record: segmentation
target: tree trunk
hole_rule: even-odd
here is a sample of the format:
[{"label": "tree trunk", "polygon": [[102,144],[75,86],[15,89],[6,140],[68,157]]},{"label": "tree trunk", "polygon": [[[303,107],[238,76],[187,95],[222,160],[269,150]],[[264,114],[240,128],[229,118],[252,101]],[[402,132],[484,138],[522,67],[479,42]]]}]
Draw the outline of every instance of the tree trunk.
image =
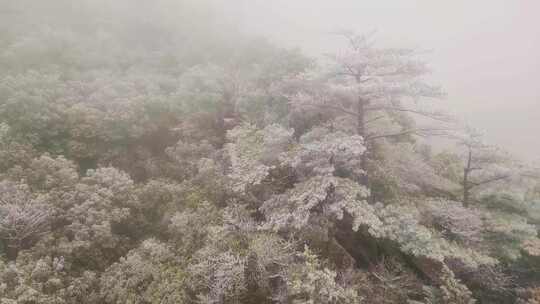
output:
[{"label": "tree trunk", "polygon": [[21,247],[21,241],[19,240],[15,240],[13,241],[9,241],[5,242],[6,257],[8,261],[12,261],[16,260],[17,257],[20,249]]},{"label": "tree trunk", "polygon": [[[365,101],[359,95],[357,103],[357,133],[365,139],[366,139],[365,112]],[[369,146],[368,142],[366,140],[364,143],[366,147],[366,152],[362,154],[360,162],[361,167],[364,172],[363,176],[360,179],[360,183],[365,186],[369,188],[368,160]]]},{"label": "tree trunk", "polygon": [[269,271],[270,275],[269,280],[269,284],[270,292],[271,296],[270,303],[275,304],[285,304],[290,303],[288,290],[287,283],[286,279],[280,274],[281,270],[279,265],[275,264],[270,267]]},{"label": "tree trunk", "polygon": [[463,206],[465,207],[469,207],[469,202],[470,198],[469,198],[470,196],[469,189],[468,187],[464,187],[463,200]]},{"label": "tree trunk", "polygon": [[266,296],[263,286],[258,285],[262,280],[262,275],[259,270],[259,262],[257,254],[255,252],[251,252],[248,256],[246,264],[244,271],[244,277],[246,284],[246,293],[245,297],[242,302],[248,304],[256,304],[265,303]]}]

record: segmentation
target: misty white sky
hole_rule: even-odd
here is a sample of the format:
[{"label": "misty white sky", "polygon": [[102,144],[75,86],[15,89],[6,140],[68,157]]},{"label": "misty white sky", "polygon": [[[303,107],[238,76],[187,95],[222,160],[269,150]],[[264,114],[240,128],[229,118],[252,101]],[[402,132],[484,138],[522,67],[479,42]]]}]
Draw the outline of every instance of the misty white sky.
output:
[{"label": "misty white sky", "polygon": [[425,57],[434,71],[431,77],[434,83],[441,84],[448,94],[448,99],[439,102],[448,104],[450,110],[484,132],[489,142],[499,145],[521,157],[530,160],[540,160],[540,63],[540,0],[462,0],[443,1],[423,0],[270,0],[238,0],[241,5],[233,8],[229,7],[230,12],[242,25],[243,29],[263,35],[282,45],[301,48],[312,55],[335,50],[337,41],[328,32],[341,28],[354,29],[362,32],[377,31],[376,40],[380,46],[412,47],[430,51]]}]

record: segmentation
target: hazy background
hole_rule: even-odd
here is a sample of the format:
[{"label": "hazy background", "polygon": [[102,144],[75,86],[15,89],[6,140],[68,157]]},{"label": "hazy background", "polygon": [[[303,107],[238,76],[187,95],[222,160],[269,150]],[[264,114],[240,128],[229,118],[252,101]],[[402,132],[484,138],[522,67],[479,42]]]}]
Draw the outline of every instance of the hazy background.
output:
[{"label": "hazy background", "polygon": [[449,110],[484,132],[488,141],[501,146],[527,160],[540,160],[540,44],[540,0],[461,0],[455,1],[411,0],[406,1],[378,0],[363,1],[359,0],[239,0],[226,2],[226,13],[239,22],[242,30],[265,35],[275,42],[291,47],[300,47],[308,53],[317,56],[324,52],[335,51],[338,40],[327,33],[338,28],[346,28],[366,32],[377,30],[376,41],[382,46],[410,47],[430,51],[424,56],[433,69],[432,80],[445,88],[449,97],[440,104],[447,104]]}]

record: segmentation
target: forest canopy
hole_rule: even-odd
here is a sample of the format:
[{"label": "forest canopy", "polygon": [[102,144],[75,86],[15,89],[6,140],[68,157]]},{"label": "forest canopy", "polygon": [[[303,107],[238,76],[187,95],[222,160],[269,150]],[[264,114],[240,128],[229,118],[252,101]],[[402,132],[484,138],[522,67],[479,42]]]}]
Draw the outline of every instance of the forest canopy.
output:
[{"label": "forest canopy", "polygon": [[[345,44],[323,58],[311,58],[297,49],[287,49],[241,31],[209,1],[5,1],[0,4],[0,303],[172,304],[177,303],[406,303],[411,304],[540,303],[540,171],[483,140],[481,134],[433,106],[447,101],[443,88],[429,82],[429,65],[415,49],[378,47],[373,35],[342,30],[335,33]],[[429,138],[442,137],[454,144],[445,150],[431,145]]]}]

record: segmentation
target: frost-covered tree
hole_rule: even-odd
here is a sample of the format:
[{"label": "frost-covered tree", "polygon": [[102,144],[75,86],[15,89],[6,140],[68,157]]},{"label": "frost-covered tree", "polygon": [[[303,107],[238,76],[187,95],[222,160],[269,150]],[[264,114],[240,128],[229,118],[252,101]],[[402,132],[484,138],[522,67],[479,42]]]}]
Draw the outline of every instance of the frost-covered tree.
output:
[{"label": "frost-covered tree", "polygon": [[281,304],[298,303],[451,304],[535,302],[540,284],[540,196],[537,171],[480,142],[475,135],[459,138],[464,155],[452,150],[440,152],[421,136],[447,134],[446,117],[425,101],[442,96],[440,89],[428,84],[428,70],[418,51],[376,47],[371,37],[341,31],[346,48],[324,59],[309,59],[301,51],[284,49],[234,29],[222,12],[235,6],[204,0],[106,1],[22,0],[0,3],[0,304],[204,303],[221,304],[256,303]]},{"label": "frost-covered tree", "polygon": [[419,145],[403,142],[397,143],[393,143],[383,139],[377,143],[376,155],[372,160],[372,181],[371,183],[374,199],[394,199],[409,195],[421,196],[425,194],[447,197],[453,198],[460,187],[457,182],[440,174],[432,164],[419,153]]},{"label": "frost-covered tree", "polygon": [[4,244],[8,259],[15,259],[20,250],[30,248],[43,234],[47,233],[50,228],[51,217],[49,208],[40,197],[34,197],[26,184],[19,184],[3,180],[0,184],[0,239]]},{"label": "frost-covered tree", "polygon": [[150,303],[182,303],[187,299],[184,290],[185,269],[184,271],[181,261],[177,258],[168,246],[154,239],[150,239],[144,241],[139,247],[131,251],[117,262],[106,269],[100,279],[101,291],[99,296],[104,303],[131,303],[135,304]]},{"label": "frost-covered tree", "polygon": [[[331,66],[329,73],[322,78],[323,86],[314,84],[299,94],[292,97],[292,103],[297,107],[305,109],[317,108],[347,116],[354,120],[356,134],[364,138],[369,151],[372,140],[383,138],[393,138],[415,134],[420,135],[439,133],[445,130],[440,128],[417,127],[412,119],[402,114],[407,113],[441,120],[447,118],[443,114],[430,110],[419,108],[416,102],[421,98],[436,98],[442,95],[440,88],[429,85],[424,81],[423,77],[428,71],[427,66],[418,59],[418,54],[412,50],[392,48],[380,48],[374,47],[371,39],[367,36],[344,31],[339,34],[344,37],[347,43],[347,48],[341,52],[330,56]],[[369,152],[361,156],[362,168],[367,171]],[[362,184],[367,185],[367,174]]]},{"label": "frost-covered tree", "polygon": [[517,167],[510,165],[511,159],[496,147],[490,146],[484,143],[480,134],[472,129],[467,128],[465,135],[459,139],[458,143],[464,147],[465,152],[463,164],[463,176],[461,182],[463,191],[462,196],[463,202],[466,207],[470,205],[472,192],[478,188],[502,181],[507,181],[520,175]]},{"label": "frost-covered tree", "polygon": [[422,209],[429,222],[440,230],[447,238],[459,241],[467,245],[472,245],[480,241],[481,235],[484,230],[484,223],[482,213],[481,211],[472,209],[464,208],[460,202],[441,200],[429,200]]},{"label": "frost-covered tree", "polygon": [[286,81],[290,78],[302,72],[309,64],[309,60],[297,52],[277,49],[270,47],[264,41],[255,40],[249,41],[250,47],[239,51],[231,57],[229,62],[220,65],[214,64],[203,64],[192,67],[179,78],[180,86],[176,94],[181,99],[184,111],[190,114],[185,123],[181,124],[179,129],[197,136],[197,126],[204,127],[208,130],[212,130],[212,134],[205,134],[206,139],[220,146],[224,143],[227,131],[239,124],[241,116],[249,121],[264,124],[275,122],[279,115],[286,115],[286,100],[283,95],[287,93]]},{"label": "frost-covered tree", "polygon": [[291,297],[294,303],[322,303],[326,304],[335,303],[345,303],[349,304],[358,303],[362,303],[363,298],[353,288],[340,286],[336,281],[337,274],[331,270],[321,267],[320,262],[316,256],[306,248],[302,254],[302,258],[305,259],[305,264],[301,265],[301,268],[294,273],[291,283]]},{"label": "frost-covered tree", "polygon": [[297,181],[293,188],[282,194],[278,194],[269,199],[262,205],[261,209],[266,216],[269,225],[275,229],[279,229],[288,227],[301,228],[306,225],[314,214],[320,214],[330,218],[342,219],[344,211],[354,217],[353,229],[357,230],[361,224],[370,222],[377,223],[377,219],[372,214],[371,208],[365,200],[369,193],[367,189],[350,178],[363,174],[358,167],[359,158],[365,151],[361,138],[356,135],[348,135],[343,132],[331,132],[327,129],[319,128],[304,135],[300,140],[300,145],[284,157],[283,162],[295,170]]}]

